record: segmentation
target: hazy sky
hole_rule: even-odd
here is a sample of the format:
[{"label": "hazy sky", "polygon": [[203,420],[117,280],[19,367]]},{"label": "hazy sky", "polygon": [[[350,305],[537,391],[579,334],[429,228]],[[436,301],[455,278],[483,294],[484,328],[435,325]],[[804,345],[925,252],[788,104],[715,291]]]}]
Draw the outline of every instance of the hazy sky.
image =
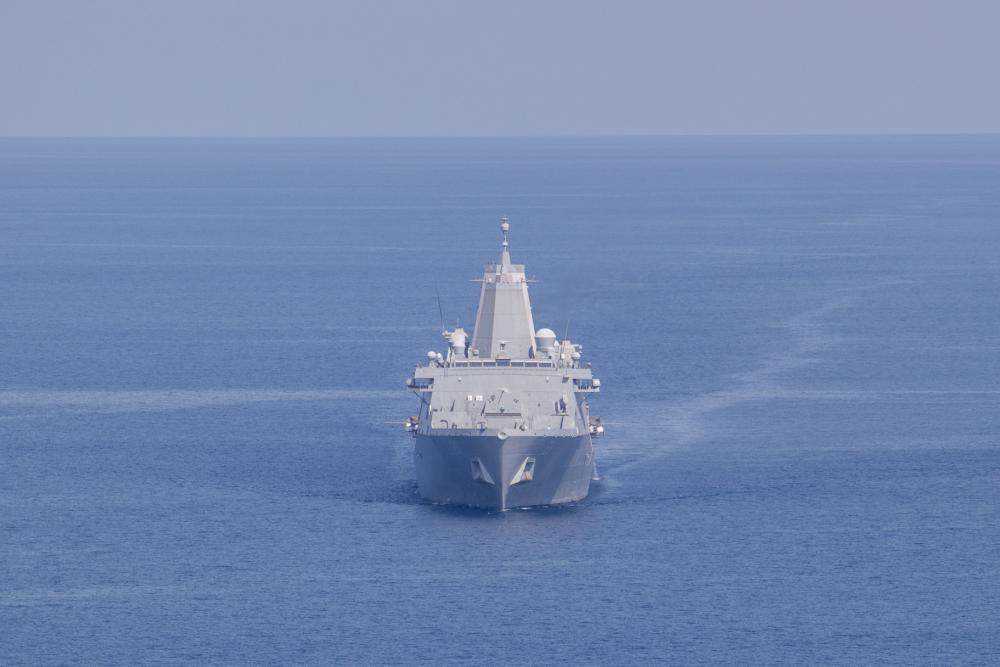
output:
[{"label": "hazy sky", "polygon": [[929,2],[899,0],[630,2],[470,0],[228,2],[207,0],[91,1],[0,0],[0,135],[568,135],[619,134],[1000,132],[1000,0]]}]

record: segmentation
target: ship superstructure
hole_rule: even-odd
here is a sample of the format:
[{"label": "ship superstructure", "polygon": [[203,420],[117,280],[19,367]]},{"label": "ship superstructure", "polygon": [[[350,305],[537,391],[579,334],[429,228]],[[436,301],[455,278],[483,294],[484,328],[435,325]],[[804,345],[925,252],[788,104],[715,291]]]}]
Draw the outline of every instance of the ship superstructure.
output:
[{"label": "ship superstructure", "polygon": [[500,224],[503,238],[500,262],[485,266],[474,332],[471,340],[461,326],[444,333],[448,353],[428,352],[426,365],[418,367],[406,384],[420,397],[419,414],[409,418],[405,425],[415,438],[415,467],[420,494],[428,500],[492,509],[559,504],[585,498],[595,473],[592,436],[604,432],[599,418],[589,415],[588,397],[600,390],[600,382],[581,361],[582,347],[568,340],[559,341],[551,328],[534,329],[524,265],[511,263],[508,238],[510,226],[505,217]]}]

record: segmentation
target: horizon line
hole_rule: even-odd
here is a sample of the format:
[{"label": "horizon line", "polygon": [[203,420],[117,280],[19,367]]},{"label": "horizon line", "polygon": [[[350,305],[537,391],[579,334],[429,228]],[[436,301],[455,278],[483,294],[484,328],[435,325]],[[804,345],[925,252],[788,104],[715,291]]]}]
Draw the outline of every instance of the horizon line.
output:
[{"label": "horizon line", "polygon": [[971,131],[967,132],[865,132],[741,133],[684,133],[642,134],[462,134],[446,135],[424,134],[372,134],[368,135],[304,134],[219,135],[203,134],[66,134],[0,135],[0,140],[68,139],[79,140],[164,140],[168,139],[187,140],[205,139],[228,140],[315,140],[319,139],[334,140],[451,139],[671,139],[698,138],[863,138],[893,137],[902,138],[965,137],[1000,137],[1000,131]]}]

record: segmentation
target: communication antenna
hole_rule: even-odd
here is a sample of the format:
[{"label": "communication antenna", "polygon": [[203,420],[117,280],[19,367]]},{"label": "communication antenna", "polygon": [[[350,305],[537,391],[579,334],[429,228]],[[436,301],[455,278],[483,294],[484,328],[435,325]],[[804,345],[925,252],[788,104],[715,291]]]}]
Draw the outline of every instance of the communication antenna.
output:
[{"label": "communication antenna", "polygon": [[443,308],[438,288],[435,284],[435,290],[439,312],[439,321],[442,332],[445,331],[443,315]]},{"label": "communication antenna", "polygon": [[568,340],[568,334],[570,323],[570,319],[569,315],[567,315],[565,327],[563,341]]}]

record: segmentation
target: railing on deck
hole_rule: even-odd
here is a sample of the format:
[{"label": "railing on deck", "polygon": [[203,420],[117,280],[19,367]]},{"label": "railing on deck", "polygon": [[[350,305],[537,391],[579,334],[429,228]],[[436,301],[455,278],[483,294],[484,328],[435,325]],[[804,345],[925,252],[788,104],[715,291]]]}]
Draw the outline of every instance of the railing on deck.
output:
[{"label": "railing on deck", "polygon": [[452,367],[465,368],[515,367],[520,368],[555,368],[553,361],[525,360],[457,360],[450,363]]}]

